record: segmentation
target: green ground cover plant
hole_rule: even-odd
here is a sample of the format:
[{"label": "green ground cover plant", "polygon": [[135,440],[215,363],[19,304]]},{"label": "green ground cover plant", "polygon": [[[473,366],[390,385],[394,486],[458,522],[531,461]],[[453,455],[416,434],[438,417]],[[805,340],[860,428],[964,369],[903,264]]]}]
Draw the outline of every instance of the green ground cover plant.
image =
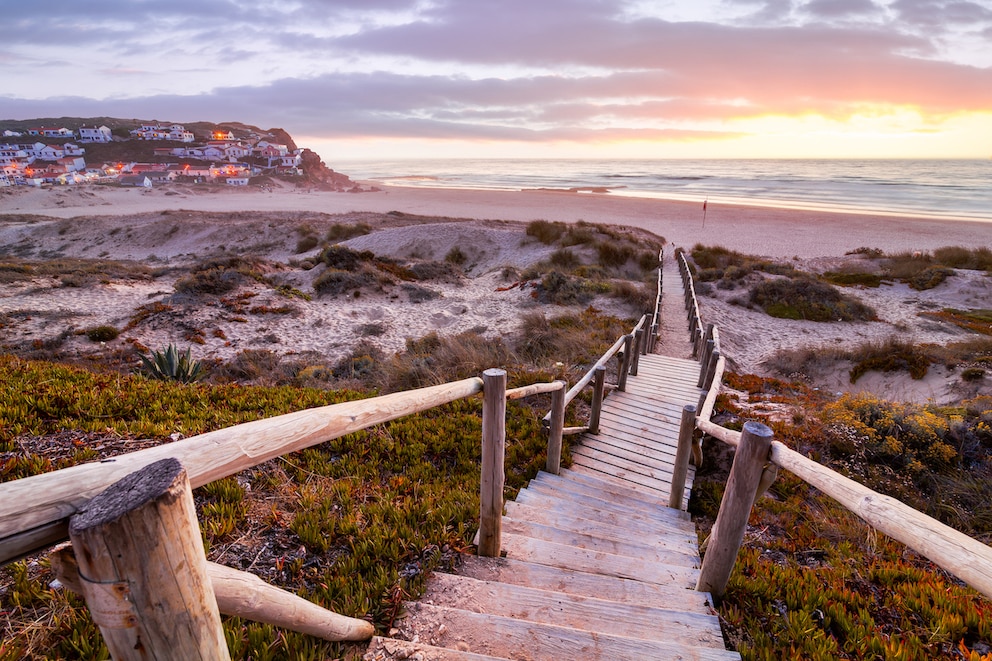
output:
[{"label": "green ground cover plant", "polygon": [[[474,397],[298,452],[196,490],[195,495],[209,559],[251,569],[269,583],[286,587],[336,612],[371,619],[381,631],[387,631],[403,600],[418,593],[428,572],[453,560],[453,553],[467,547],[477,527],[482,398]],[[0,480],[6,481],[105,456],[108,445],[122,451],[169,441],[171,434],[190,435],[272,415],[358,398],[362,393],[298,388],[189,384],[96,374],[70,367],[0,356]],[[49,586],[53,576],[46,560],[17,562],[0,570],[0,608],[5,614],[0,660],[55,658],[106,659],[106,650],[80,598]],[[363,645],[334,644],[234,618],[225,618],[225,633],[233,658],[298,659],[340,658],[357,652]],[[546,439],[539,420],[545,409],[531,409],[526,403],[510,402],[507,424],[507,484],[510,497],[543,465]],[[61,459],[47,459],[43,451],[57,441]]]}]

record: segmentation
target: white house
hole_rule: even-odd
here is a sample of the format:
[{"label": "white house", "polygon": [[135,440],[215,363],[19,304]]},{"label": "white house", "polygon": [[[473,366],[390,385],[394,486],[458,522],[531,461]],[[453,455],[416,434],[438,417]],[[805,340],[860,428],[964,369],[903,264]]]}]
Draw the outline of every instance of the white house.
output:
[{"label": "white house", "polygon": [[56,128],[50,127],[40,127],[36,128],[28,128],[28,134],[34,136],[52,137],[61,138],[71,138],[75,135],[73,131],[63,127]]},{"label": "white house", "polygon": [[112,141],[112,134],[111,129],[106,126],[93,127],[81,126],[79,129],[79,138],[80,142],[89,143],[107,143]]},{"label": "white house", "polygon": [[245,175],[240,176],[232,176],[226,177],[225,184],[233,186],[248,186],[249,182],[249,176]]},{"label": "white house", "polygon": [[85,154],[85,150],[77,145],[68,142],[64,144],[63,143],[62,147],[66,156],[81,156]]},{"label": "white house", "polygon": [[67,156],[56,161],[65,168],[67,172],[82,172],[86,170],[86,164],[84,158],[77,156]]},{"label": "white house", "polygon": [[48,161],[55,161],[65,156],[65,149],[60,145],[47,145],[38,151],[37,158]]},{"label": "white house", "polygon": [[132,187],[152,188],[152,182],[146,175],[128,175],[117,178],[121,186]]}]

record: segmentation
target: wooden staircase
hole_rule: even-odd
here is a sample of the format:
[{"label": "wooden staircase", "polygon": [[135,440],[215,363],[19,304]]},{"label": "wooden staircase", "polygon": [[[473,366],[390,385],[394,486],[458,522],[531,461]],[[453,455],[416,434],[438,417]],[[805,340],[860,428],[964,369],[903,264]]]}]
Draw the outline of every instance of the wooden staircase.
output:
[{"label": "wooden staircase", "polygon": [[[509,659],[515,660],[628,659],[740,659],[737,653],[727,651],[709,594],[695,591],[700,565],[695,529],[686,512],[667,507],[681,408],[699,400],[697,361],[650,354],[641,357],[637,376],[628,377],[626,390],[613,392],[604,402],[599,434],[583,434],[572,449],[572,467],[554,475],[542,471],[504,509],[501,558],[464,557],[457,574],[435,574],[420,601],[405,604],[405,614],[389,637],[374,638],[365,660],[418,659],[423,661]],[[682,503],[686,503],[693,476],[690,470]]]},{"label": "wooden staircase", "polygon": [[571,449],[572,465],[557,475],[541,472],[503,509],[500,559],[464,555],[456,574],[434,574],[419,602],[405,603],[405,614],[388,637],[374,637],[364,660],[418,659],[422,661],[549,660],[707,660],[740,659],[738,653],[727,651],[709,593],[695,591],[700,568],[696,531],[685,510],[695,473],[690,465],[679,510],[668,507],[683,406],[700,402],[700,364],[694,360],[682,300],[682,283],[673,259],[664,268],[662,317],[668,331],[660,348],[666,355],[640,355],[636,375],[628,376],[624,391],[614,390],[603,402],[598,433],[581,435]]}]

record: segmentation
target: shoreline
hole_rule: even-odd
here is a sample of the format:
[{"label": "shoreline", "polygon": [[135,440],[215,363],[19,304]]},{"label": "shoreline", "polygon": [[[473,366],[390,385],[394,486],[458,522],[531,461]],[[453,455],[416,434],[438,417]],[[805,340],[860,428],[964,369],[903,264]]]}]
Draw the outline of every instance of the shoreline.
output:
[{"label": "shoreline", "polygon": [[452,188],[382,186],[379,192],[341,193],[284,188],[270,192],[172,185],[144,191],[96,186],[0,190],[0,223],[20,215],[39,215],[62,219],[92,216],[124,216],[165,211],[242,212],[316,212],[332,214],[399,212],[419,216],[483,220],[588,222],[632,225],[662,236],[671,244],[688,247],[697,243],[722,246],[750,254],[781,258],[835,256],[862,247],[879,248],[888,252],[919,251],[952,245],[978,246],[991,244],[992,228],[988,222],[869,213],[856,213],[730,204],[709,201],[704,225],[702,205],[694,201],[542,190],[507,191]]}]

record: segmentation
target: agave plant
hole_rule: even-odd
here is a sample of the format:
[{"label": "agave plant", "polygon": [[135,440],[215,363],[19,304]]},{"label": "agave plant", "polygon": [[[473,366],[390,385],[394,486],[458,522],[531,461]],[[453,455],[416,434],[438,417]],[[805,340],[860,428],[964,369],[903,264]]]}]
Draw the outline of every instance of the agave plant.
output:
[{"label": "agave plant", "polygon": [[191,358],[191,349],[187,349],[184,353],[180,353],[174,345],[170,344],[164,351],[152,351],[151,357],[141,355],[142,367],[145,374],[152,378],[163,380],[174,380],[183,383],[190,383],[195,381],[202,375],[202,366],[200,362]]}]

